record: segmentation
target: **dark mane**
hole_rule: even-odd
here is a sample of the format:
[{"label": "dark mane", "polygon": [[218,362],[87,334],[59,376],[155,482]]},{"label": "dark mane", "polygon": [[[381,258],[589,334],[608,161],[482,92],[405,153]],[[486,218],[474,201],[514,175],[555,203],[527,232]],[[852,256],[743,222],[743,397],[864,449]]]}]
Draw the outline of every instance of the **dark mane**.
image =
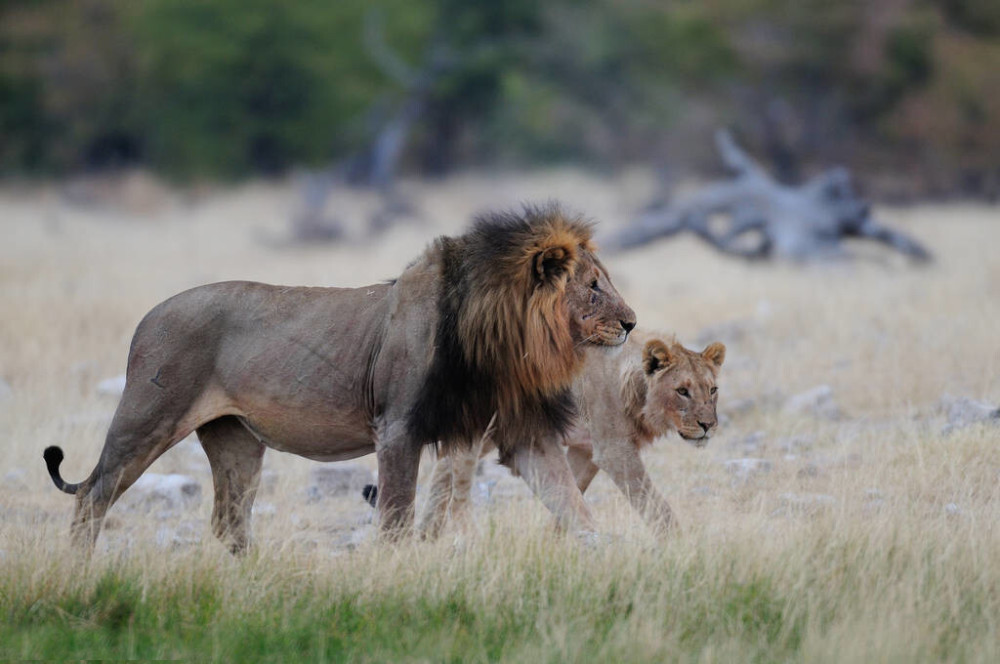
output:
[{"label": "dark mane", "polygon": [[[418,399],[408,416],[407,427],[414,438],[425,443],[467,444],[482,435],[496,412],[497,442],[502,452],[506,441],[524,441],[540,435],[563,434],[572,423],[576,410],[568,387],[582,360],[570,337],[565,301],[565,286],[574,269],[578,252],[590,249],[590,225],[577,218],[567,218],[557,206],[525,207],[521,213],[503,212],[480,215],[469,232],[456,238],[439,238],[442,287],[439,302],[434,358]],[[565,258],[540,265],[538,257],[548,251]],[[545,276],[540,281],[537,275],[541,269]]]}]

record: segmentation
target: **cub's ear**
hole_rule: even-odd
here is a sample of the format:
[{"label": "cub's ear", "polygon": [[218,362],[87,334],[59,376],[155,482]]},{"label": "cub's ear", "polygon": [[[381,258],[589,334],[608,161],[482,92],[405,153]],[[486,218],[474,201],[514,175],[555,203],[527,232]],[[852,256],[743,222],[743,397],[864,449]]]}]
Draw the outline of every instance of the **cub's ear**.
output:
[{"label": "cub's ear", "polygon": [[643,367],[646,374],[650,375],[657,371],[665,369],[674,363],[675,359],[667,345],[662,341],[658,339],[654,339],[647,342],[643,350]]},{"label": "cub's ear", "polygon": [[557,244],[540,249],[533,257],[533,269],[536,279],[541,283],[547,285],[555,285],[574,268],[576,260],[576,253],[572,245],[566,246]]},{"label": "cub's ear", "polygon": [[721,367],[724,361],[726,354],[726,348],[724,344],[720,342],[715,342],[706,347],[702,354],[703,357],[710,362],[717,368]]}]

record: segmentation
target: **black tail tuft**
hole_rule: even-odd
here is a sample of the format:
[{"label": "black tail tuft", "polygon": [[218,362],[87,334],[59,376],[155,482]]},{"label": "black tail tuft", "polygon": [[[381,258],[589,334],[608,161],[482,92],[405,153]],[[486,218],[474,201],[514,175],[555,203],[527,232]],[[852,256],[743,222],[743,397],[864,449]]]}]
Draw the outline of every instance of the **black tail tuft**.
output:
[{"label": "black tail tuft", "polygon": [[374,508],[377,504],[377,485],[369,484],[364,486],[362,493],[363,498]]},{"label": "black tail tuft", "polygon": [[64,458],[62,450],[57,446],[51,446],[44,449],[43,456],[49,473],[57,488],[64,492],[71,494],[75,494],[80,484],[67,484],[61,477],[59,471],[59,467]]}]

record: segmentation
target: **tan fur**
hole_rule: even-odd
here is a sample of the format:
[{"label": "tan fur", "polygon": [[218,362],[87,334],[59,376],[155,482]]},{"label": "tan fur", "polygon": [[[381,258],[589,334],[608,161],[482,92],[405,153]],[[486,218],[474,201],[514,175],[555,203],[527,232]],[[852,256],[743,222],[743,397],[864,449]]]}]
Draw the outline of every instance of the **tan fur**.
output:
[{"label": "tan fur", "polygon": [[[634,430],[630,438],[639,446],[650,443],[654,438],[675,429],[682,437],[698,446],[704,444],[717,424],[716,407],[717,393],[712,391],[718,371],[725,359],[725,346],[717,341],[700,353],[688,350],[671,338],[656,338],[648,340],[642,349],[642,371],[637,367],[629,369],[622,379],[621,399],[628,424]],[[678,390],[687,390],[688,396],[680,394]],[[709,425],[707,432],[701,425]]]},{"label": "tan fur", "polygon": [[[651,481],[638,452],[655,438],[674,430],[695,446],[704,446],[717,426],[716,405],[717,401],[716,378],[725,357],[725,345],[713,342],[701,353],[687,350],[671,337],[633,338],[628,340],[622,350],[589,349],[586,354],[585,368],[575,381],[573,391],[581,410],[577,425],[566,441],[568,461],[580,492],[585,492],[598,469],[607,472],[633,505],[656,530],[665,531],[673,520],[671,509]],[[460,517],[467,503],[467,492],[474,466],[466,457],[475,452],[456,450],[435,468],[431,492],[433,496],[421,518],[421,532],[428,537],[436,536],[450,515]],[[494,446],[487,440],[480,455],[488,454]]]},{"label": "tan fur", "polygon": [[[57,487],[78,497],[72,535],[78,548],[89,550],[97,539],[106,510],[165,451],[196,429],[208,455],[215,483],[214,531],[236,551],[246,550],[250,540],[249,518],[265,446],[324,462],[377,453],[379,465],[379,511],[383,531],[396,537],[410,527],[420,450],[437,439],[426,435],[462,417],[460,431],[471,439],[481,435],[494,415],[503,431],[539,431],[536,438],[510,439],[507,461],[537,489],[541,477],[572,488],[572,475],[566,461],[544,451],[558,448],[558,432],[565,422],[544,419],[566,398],[575,371],[580,367],[582,345],[623,343],[635,317],[619,296],[592,251],[589,226],[550,207],[482,220],[465,236],[438,239],[393,282],[352,289],[280,287],[248,282],[228,282],[191,289],[156,306],[140,323],[131,344],[125,389],[94,472],[78,485],[64,483],[57,470],[63,454],[57,447],[45,451],[46,462]],[[433,374],[455,366],[474,373],[477,393],[446,393],[460,412],[445,412],[434,391],[449,388]],[[563,521],[587,523],[590,516],[582,502],[555,502],[541,496]],[[457,364],[441,351],[446,342],[466,358]],[[600,280],[603,296],[595,299],[587,284]]]}]

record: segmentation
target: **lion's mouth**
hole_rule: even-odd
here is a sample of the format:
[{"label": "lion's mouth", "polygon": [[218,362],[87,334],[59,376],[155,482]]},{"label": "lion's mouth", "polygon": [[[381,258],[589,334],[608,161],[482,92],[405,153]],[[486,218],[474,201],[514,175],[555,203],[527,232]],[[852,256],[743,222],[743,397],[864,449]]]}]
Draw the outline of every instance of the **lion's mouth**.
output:
[{"label": "lion's mouth", "polygon": [[619,346],[625,343],[628,337],[628,332],[622,330],[614,332],[600,331],[591,336],[590,342],[596,345],[611,346]]},{"label": "lion's mouth", "polygon": [[678,432],[682,438],[696,447],[700,448],[707,445],[711,436],[711,432],[705,432],[699,429],[698,433],[691,433],[691,434],[681,431]]}]

